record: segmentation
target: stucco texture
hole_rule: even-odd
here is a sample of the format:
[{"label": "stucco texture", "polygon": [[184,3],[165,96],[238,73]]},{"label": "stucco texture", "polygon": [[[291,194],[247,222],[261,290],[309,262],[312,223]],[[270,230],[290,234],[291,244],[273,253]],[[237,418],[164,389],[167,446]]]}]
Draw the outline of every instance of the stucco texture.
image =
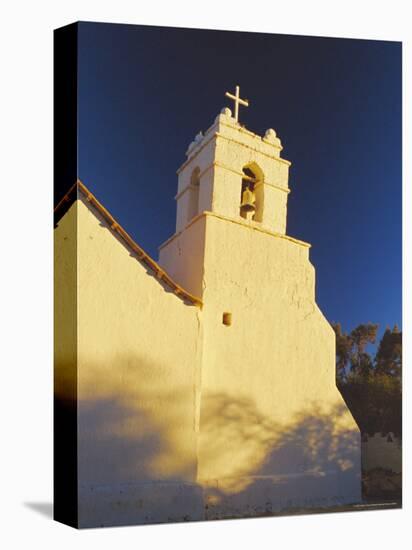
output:
[{"label": "stucco texture", "polygon": [[193,501],[197,488],[192,486],[197,472],[194,408],[196,377],[199,370],[199,309],[178,297],[138,260],[115,236],[108,225],[91,206],[79,199],[64,217],[77,219],[76,233],[67,236],[60,227],[56,231],[57,248],[64,257],[77,234],[77,286],[74,279],[77,300],[77,361],[79,526],[89,526],[180,520],[190,513],[195,514],[202,500],[198,498]]},{"label": "stucco texture", "polygon": [[[57,297],[57,325],[71,319],[69,325],[58,333],[56,368],[58,382],[67,360],[76,363],[79,525],[83,527],[251,516],[360,501],[361,444],[359,430],[335,386],[335,343],[333,331],[315,303],[315,270],[309,260],[309,245],[286,235],[286,216],[289,162],[280,157],[281,143],[272,129],[262,138],[237,125],[226,111],[189,148],[186,161],[179,170],[176,234],[160,247],[159,272],[150,268],[122,238],[86,194],[82,193],[60,221],[55,232],[57,275],[66,294]],[[242,176],[245,165],[255,169],[261,212],[260,221],[240,217]],[[178,284],[172,287],[162,278],[161,268]],[[191,302],[181,293],[182,288],[198,299]]]},{"label": "stucco texture", "polygon": [[[316,305],[314,298],[314,270],[308,259],[308,248],[290,240],[255,230],[242,223],[232,223],[210,214],[207,218],[204,271],[203,314],[204,331],[199,460],[199,478],[219,488],[218,510],[235,507],[240,515],[245,506],[262,506],[263,494],[272,509],[293,506],[330,504],[360,500],[360,433],[335,384],[334,333]],[[232,313],[232,323],[229,327],[222,323],[223,311]]]},{"label": "stucco texture", "polygon": [[[286,235],[286,222],[289,162],[280,157],[281,145],[273,130],[268,130],[263,139],[239,125],[225,112],[217,117],[213,125],[189,147],[186,161],[178,171],[177,233],[160,247],[159,262],[191,292],[199,294],[203,302],[202,318],[203,334],[198,465],[198,480],[205,489],[207,517],[241,516],[245,514],[294,508],[356,502],[361,500],[360,472],[361,468],[360,432],[335,385],[335,338],[333,330],[317,306],[315,296],[315,270],[309,260],[310,245]],[[241,184],[245,167],[254,170],[261,192],[261,222],[240,217]],[[191,175],[196,170],[200,175],[199,211],[193,218],[193,209],[188,212],[184,198],[190,187]],[[223,323],[223,313],[231,313],[231,326]]]}]

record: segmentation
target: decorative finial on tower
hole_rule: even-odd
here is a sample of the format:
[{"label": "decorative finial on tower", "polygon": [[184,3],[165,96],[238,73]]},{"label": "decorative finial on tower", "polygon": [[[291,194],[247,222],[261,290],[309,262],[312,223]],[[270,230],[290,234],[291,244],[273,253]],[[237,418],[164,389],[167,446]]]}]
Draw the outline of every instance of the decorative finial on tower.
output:
[{"label": "decorative finial on tower", "polygon": [[222,114],[226,116],[230,117],[232,116],[232,112],[231,111],[228,107],[224,107],[220,112],[220,114]]},{"label": "decorative finial on tower", "polygon": [[235,105],[234,117],[236,122],[238,122],[239,105],[242,105],[248,107],[249,105],[249,101],[245,99],[241,99],[240,96],[240,89],[238,85],[237,84],[235,95],[232,94],[228,92],[225,93],[225,96],[233,100]]},{"label": "decorative finial on tower", "polygon": [[281,140],[278,138],[276,133],[274,129],[270,128],[266,131],[266,132],[263,138],[263,140],[269,143],[278,149],[279,151],[282,150]]}]

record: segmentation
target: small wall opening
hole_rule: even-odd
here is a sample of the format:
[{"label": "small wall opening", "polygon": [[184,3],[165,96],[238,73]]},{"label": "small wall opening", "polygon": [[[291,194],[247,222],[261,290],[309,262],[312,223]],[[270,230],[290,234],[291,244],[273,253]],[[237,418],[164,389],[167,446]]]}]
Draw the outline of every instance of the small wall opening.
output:
[{"label": "small wall opening", "polygon": [[232,323],[232,313],[228,312],[224,312],[222,318],[222,323],[227,326],[230,326]]},{"label": "small wall opening", "polygon": [[200,170],[198,167],[193,170],[191,177],[189,189],[188,191],[189,195],[188,214],[187,221],[189,221],[199,213],[199,199],[200,177]]},{"label": "small wall opening", "polygon": [[240,198],[240,216],[246,219],[251,219],[258,222],[262,221],[263,209],[263,175],[257,165],[254,164],[245,166],[242,171],[243,173]]}]

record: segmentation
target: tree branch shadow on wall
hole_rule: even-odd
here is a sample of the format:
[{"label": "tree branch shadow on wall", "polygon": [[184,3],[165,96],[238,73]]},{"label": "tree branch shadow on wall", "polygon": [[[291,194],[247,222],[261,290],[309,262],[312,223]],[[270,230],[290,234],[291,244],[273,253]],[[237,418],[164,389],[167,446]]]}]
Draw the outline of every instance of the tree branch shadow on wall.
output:
[{"label": "tree branch shadow on wall", "polygon": [[195,462],[193,420],[189,414],[193,409],[194,388],[189,378],[182,377],[177,384],[173,382],[174,374],[167,365],[157,365],[143,358],[119,357],[102,374],[104,379],[98,380],[100,364],[86,365],[89,374],[83,385],[85,389],[79,400],[79,454],[80,474],[99,483],[147,481],[155,479],[168,480],[195,480],[196,468]]},{"label": "tree branch shadow on wall", "polygon": [[[294,510],[307,506],[323,507],[338,505],[345,501],[360,502],[360,436],[358,431],[344,426],[349,414],[344,404],[338,404],[328,410],[316,404],[309,405],[306,410],[298,413],[287,423],[281,424],[265,417],[250,399],[233,398],[223,394],[215,394],[204,399],[204,410],[201,421],[201,454],[206,482],[209,488],[206,492],[207,517],[216,518],[230,514],[236,517],[244,517],[246,509],[251,516],[270,514],[280,508]],[[216,473],[216,479],[207,481],[208,473]],[[259,495],[266,495],[265,502],[259,502]]]},{"label": "tree branch shadow on wall", "polygon": [[[201,434],[199,450],[196,445],[194,414],[195,391],[194,376],[182,377],[176,384],[173,369],[168,365],[153,364],[150,360],[125,356],[80,366],[87,375],[82,379],[78,405],[79,415],[79,483],[90,487],[140,485],[152,481],[194,484],[201,478],[205,518],[258,516],[275,513],[280,506],[294,510],[302,492],[310,495],[317,486],[328,498],[307,497],[302,506],[331,506],[355,479],[354,471],[361,468],[358,462],[359,434],[351,429],[336,429],[336,421],[347,413],[344,403],[327,412],[313,403],[284,425],[265,417],[252,400],[223,394],[203,396],[200,422]],[[178,517],[171,512],[171,521],[204,518],[192,517],[189,502],[187,514]],[[127,523],[133,523],[129,514]]]}]

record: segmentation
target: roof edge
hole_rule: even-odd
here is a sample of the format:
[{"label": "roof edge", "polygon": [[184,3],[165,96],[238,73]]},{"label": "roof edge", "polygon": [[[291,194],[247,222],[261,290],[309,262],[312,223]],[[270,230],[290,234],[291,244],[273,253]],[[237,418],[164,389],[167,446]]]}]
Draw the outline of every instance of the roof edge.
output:
[{"label": "roof edge", "polygon": [[86,199],[102,216],[108,222],[111,231],[115,233],[126,245],[136,253],[139,261],[143,263],[153,271],[158,279],[168,285],[179,298],[186,300],[201,308],[203,304],[201,299],[193,295],[184,289],[170,277],[166,271],[148,254],[139,246],[98,200],[95,196],[83,183],[80,179],[78,179],[70,188],[54,209],[55,219],[55,225],[64,215],[72,204],[79,199],[80,192]]}]

